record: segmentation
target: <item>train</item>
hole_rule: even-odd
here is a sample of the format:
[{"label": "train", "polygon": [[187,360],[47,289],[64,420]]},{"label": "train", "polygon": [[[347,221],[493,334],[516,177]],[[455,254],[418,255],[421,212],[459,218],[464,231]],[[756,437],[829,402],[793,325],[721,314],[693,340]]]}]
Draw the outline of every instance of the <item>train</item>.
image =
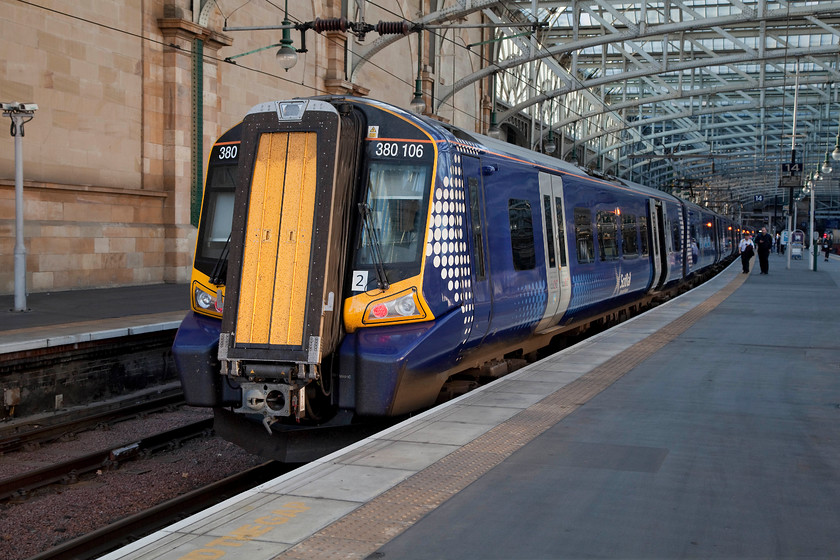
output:
[{"label": "train", "polygon": [[385,423],[421,411],[507,373],[563,345],[584,330],[607,326],[697,283],[735,258],[740,227],[735,221],[660,190],[588,171],[556,158],[475,133],[368,98],[319,96],[258,104],[215,142],[210,155],[191,278],[191,309],[177,332],[172,349],[187,404],[214,409],[216,432],[252,452],[289,463],[307,462],[344,446]]}]

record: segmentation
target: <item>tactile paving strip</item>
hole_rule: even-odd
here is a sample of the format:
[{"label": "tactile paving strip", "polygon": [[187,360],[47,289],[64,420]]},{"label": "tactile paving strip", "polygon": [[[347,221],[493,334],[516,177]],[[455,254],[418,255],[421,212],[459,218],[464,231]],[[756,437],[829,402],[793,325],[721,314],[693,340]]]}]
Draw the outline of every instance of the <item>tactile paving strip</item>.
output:
[{"label": "tactile paving strip", "polygon": [[739,274],[735,279],[705,301],[649,336],[572,382],[487,432],[473,441],[414,475],[274,558],[276,560],[364,559],[519,449],[556,424],[688,329],[733,293],[746,279]]}]

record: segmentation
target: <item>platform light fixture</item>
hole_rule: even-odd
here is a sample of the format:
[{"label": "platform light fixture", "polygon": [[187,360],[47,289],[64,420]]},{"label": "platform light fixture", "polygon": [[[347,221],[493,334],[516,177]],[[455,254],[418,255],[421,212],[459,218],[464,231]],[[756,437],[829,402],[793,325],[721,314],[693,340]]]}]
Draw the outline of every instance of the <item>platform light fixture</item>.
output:
[{"label": "platform light fixture", "polygon": [[489,137],[499,140],[503,140],[504,133],[500,127],[497,122],[497,116],[496,111],[491,111],[490,120],[490,126],[487,133]]},{"label": "platform light fixture", "polygon": [[421,80],[418,78],[415,85],[415,89],[412,100],[410,102],[410,107],[413,112],[418,114],[422,114],[425,110],[426,106],[423,99],[421,85]]},{"label": "platform light fixture", "polygon": [[544,149],[545,153],[549,154],[553,154],[556,149],[556,144],[553,137],[553,130],[549,129],[548,139],[544,145]]},{"label": "platform light fixture", "polygon": [[840,117],[838,120],[838,132],[836,137],[836,141],[834,149],[831,154],[832,158],[836,161],[840,161]]},{"label": "platform light fixture", "polygon": [[425,102],[423,98],[422,85],[422,43],[423,39],[422,32],[418,32],[417,61],[417,74],[415,82],[415,88],[412,99],[409,105],[412,111],[417,114],[423,114],[426,108]]},{"label": "platform light fixture", "polygon": [[826,151],[824,161],[821,168],[823,175],[827,175],[832,173],[833,169],[830,162],[829,155],[829,151]]},{"label": "platform light fixture", "polygon": [[505,134],[497,123],[496,102],[496,73],[494,72],[491,76],[491,91],[492,95],[491,100],[491,104],[490,123],[487,131],[487,135],[492,138],[499,140],[504,139]]},{"label": "platform light fixture", "polygon": [[552,120],[553,122],[553,98],[549,98],[549,109],[548,113],[549,117],[549,129],[547,141],[545,142],[543,147],[545,153],[549,154],[553,154],[557,147],[553,137]]},{"label": "platform light fixture", "polygon": [[294,67],[297,61],[297,50],[292,46],[293,42],[290,36],[291,30],[291,23],[288,18],[288,0],[286,0],[285,6],[284,17],[282,24],[282,38],[280,42],[280,48],[275,55],[277,61],[280,65],[286,71]]}]

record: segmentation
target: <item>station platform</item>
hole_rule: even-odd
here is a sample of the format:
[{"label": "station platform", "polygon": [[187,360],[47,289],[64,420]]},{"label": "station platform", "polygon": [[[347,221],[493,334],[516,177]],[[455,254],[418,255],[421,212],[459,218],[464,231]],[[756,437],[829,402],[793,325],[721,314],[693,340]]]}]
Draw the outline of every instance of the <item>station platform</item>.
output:
[{"label": "station platform", "polygon": [[795,260],[787,270],[784,257],[771,254],[770,274],[760,276],[755,258],[752,274],[743,275],[738,261],[703,286],[605,332],[488,385],[233,498],[103,557],[107,560],[431,559],[684,558],[840,558],[840,356],[839,352],[840,259],[834,257],[811,272],[805,262]]},{"label": "station platform", "polygon": [[141,286],[34,293],[27,296],[27,312],[14,312],[14,295],[0,295],[0,355],[29,350],[173,329],[177,329],[189,309],[189,288],[187,284],[153,284]]}]

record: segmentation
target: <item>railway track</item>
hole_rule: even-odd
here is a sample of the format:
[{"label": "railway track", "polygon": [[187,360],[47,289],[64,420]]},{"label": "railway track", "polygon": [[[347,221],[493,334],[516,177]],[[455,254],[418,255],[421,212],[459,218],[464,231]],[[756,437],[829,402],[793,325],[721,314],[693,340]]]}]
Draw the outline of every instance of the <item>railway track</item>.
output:
[{"label": "railway track", "polygon": [[179,446],[185,441],[193,438],[212,435],[213,418],[207,419],[111,448],[99,451],[53,465],[14,476],[0,481],[0,500],[22,500],[32,492],[54,484],[66,484],[74,482],[84,475],[102,469],[115,469],[122,463],[140,456],[148,456],[165,449]]},{"label": "railway track", "polygon": [[286,465],[271,461],[185,494],[69,541],[31,557],[27,560],[91,560],[195,513],[255,486],[292,470],[298,465]]},{"label": "railway track", "polygon": [[160,396],[129,404],[101,406],[99,411],[92,412],[87,408],[80,411],[67,413],[21,423],[11,427],[0,426],[0,454],[39,446],[70,437],[82,431],[119,422],[164,410],[170,410],[184,403],[183,392],[178,389],[164,392]]}]

